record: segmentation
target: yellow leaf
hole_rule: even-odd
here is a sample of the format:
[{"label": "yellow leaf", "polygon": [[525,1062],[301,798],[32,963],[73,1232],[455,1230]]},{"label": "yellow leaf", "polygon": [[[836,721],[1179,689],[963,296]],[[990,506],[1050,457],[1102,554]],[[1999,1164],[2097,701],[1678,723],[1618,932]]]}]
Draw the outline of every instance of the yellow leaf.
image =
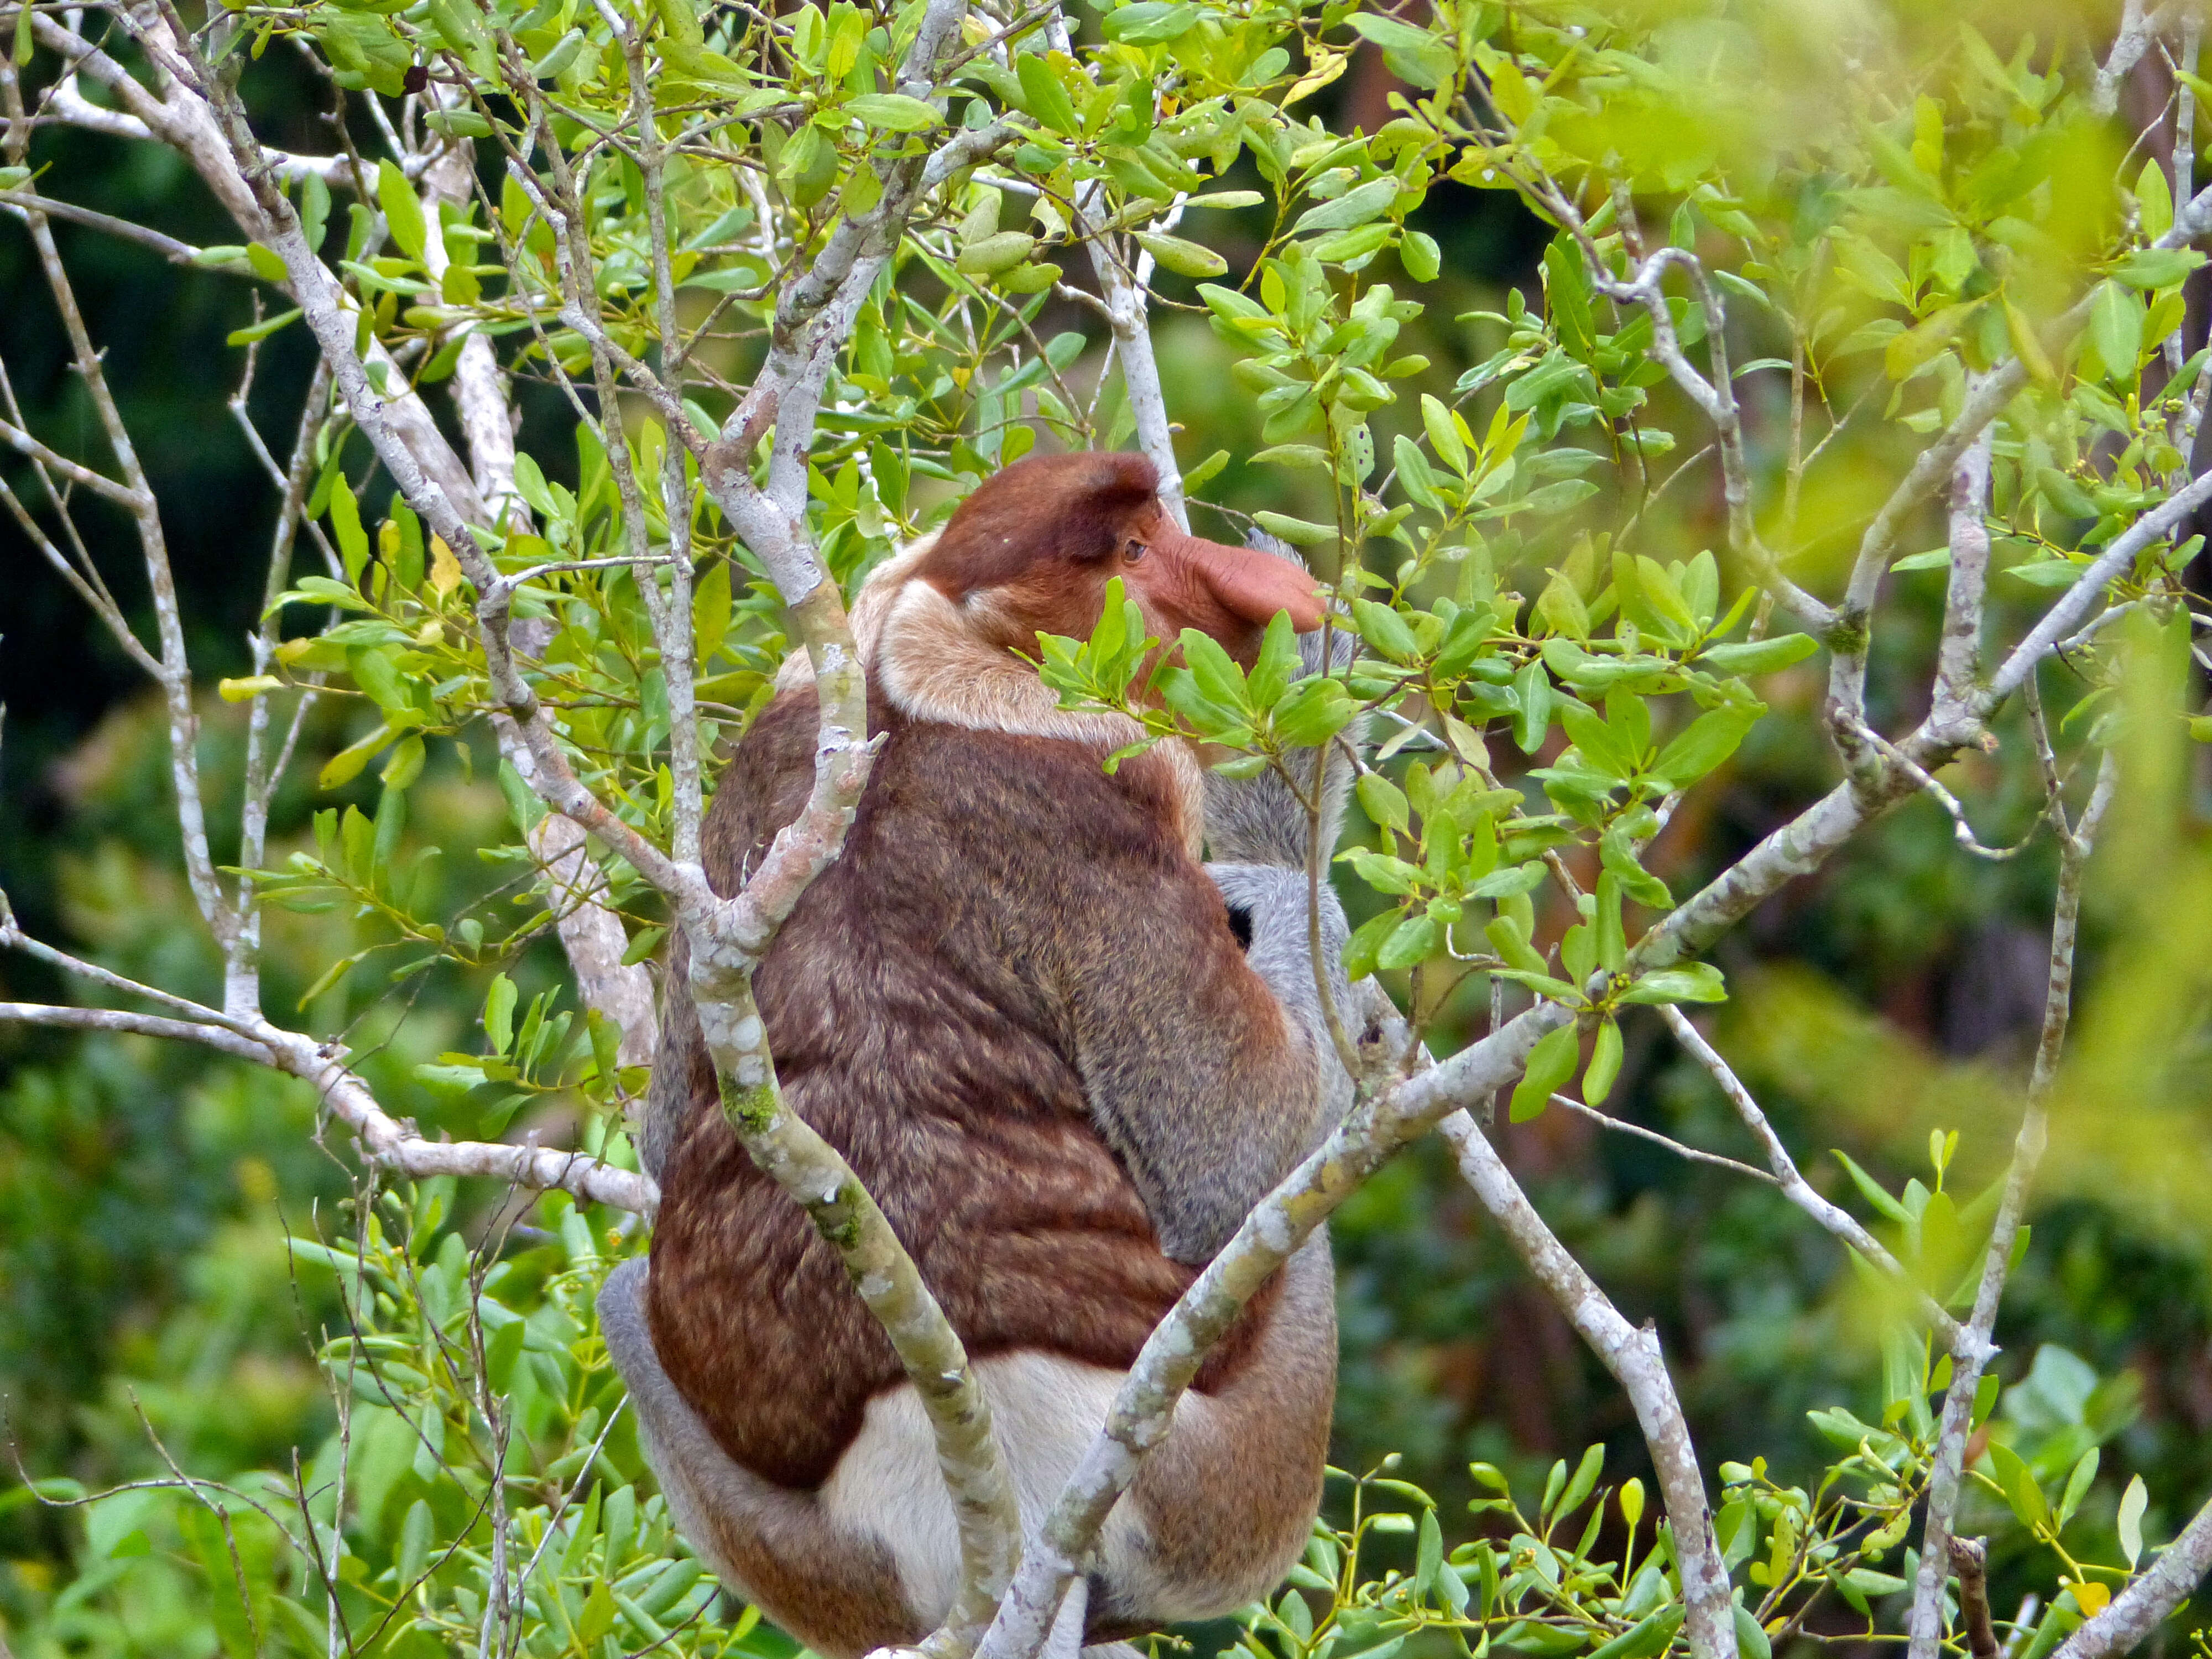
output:
[{"label": "yellow leaf", "polygon": [[2085,1615],[2094,1617],[2103,1610],[2111,1600],[2111,1588],[2100,1583],[2076,1582],[2069,1586],[2074,1599]]},{"label": "yellow leaf", "polygon": [[432,560],[429,583],[434,592],[441,597],[457,586],[463,579],[463,574],[448,544],[441,538],[434,535],[431,540]]},{"label": "yellow leaf", "polygon": [[276,677],[264,674],[243,678],[224,678],[218,683],[219,696],[228,703],[246,702],[264,692],[281,689],[283,683]]},{"label": "yellow leaf", "polygon": [[2055,371],[2035,331],[2033,322],[2014,304],[2008,294],[2003,297],[2004,312],[2009,337],[2014,350],[2033,378],[2040,382],[2050,382],[2055,376]]},{"label": "yellow leaf", "polygon": [[1283,95],[1282,106],[1287,107],[1334,82],[1342,75],[1349,61],[1350,54],[1316,45],[1310,50],[1309,70]]}]

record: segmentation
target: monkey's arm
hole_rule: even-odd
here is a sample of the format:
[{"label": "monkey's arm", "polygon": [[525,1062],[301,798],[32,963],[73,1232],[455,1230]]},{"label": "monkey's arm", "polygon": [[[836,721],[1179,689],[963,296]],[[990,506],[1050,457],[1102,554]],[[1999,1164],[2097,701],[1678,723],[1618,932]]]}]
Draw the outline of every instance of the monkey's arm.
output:
[{"label": "monkey's arm", "polygon": [[[1203,1263],[1221,1249],[1254,1206],[1317,1141],[1339,1101],[1340,1069],[1321,1018],[1309,949],[1304,873],[1260,866],[1215,866],[1216,878],[1188,862],[1170,872],[1118,871],[1106,849],[1071,849],[1074,888],[1062,910],[1077,1061],[1094,1123],[1130,1172],[1166,1255],[1180,1262]],[[1333,892],[1322,888],[1322,937],[1331,967],[1346,930]]]}]

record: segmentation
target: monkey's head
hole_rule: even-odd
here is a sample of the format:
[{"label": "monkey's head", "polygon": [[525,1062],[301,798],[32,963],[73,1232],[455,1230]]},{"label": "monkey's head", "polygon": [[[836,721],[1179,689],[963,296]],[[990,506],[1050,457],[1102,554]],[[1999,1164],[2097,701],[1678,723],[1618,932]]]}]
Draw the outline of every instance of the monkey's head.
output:
[{"label": "monkey's head", "polygon": [[1087,638],[1101,617],[1107,584],[1117,575],[1143,611],[1152,634],[1170,643],[1188,627],[1209,634],[1249,667],[1266,628],[1278,611],[1287,611],[1297,631],[1310,631],[1323,621],[1324,602],[1311,577],[1297,565],[1256,550],[1207,541],[1180,528],[1158,500],[1156,467],[1143,456],[1110,452],[1024,458],[989,479],[964,501],[911,573],[963,608],[975,631],[1009,648],[1033,653],[1037,631]]}]

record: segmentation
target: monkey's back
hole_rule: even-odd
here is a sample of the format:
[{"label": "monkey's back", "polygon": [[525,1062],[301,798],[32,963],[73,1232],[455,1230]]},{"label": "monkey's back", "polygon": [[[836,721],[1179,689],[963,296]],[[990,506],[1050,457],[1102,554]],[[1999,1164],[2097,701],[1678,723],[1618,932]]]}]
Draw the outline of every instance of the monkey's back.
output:
[{"label": "monkey's back", "polygon": [[[1114,976],[1167,960],[1191,969],[1190,999],[1227,1005],[1251,994],[1248,976],[1206,971],[1234,943],[1220,896],[1176,836],[1164,769],[1135,762],[1109,779],[1085,744],[904,720],[878,702],[870,725],[887,735],[841,859],[808,889],[762,964],[755,985],[787,1104],[839,1148],[880,1203],[974,1358],[1034,1348],[1122,1368],[1195,1273],[1163,1254],[1135,1183],[1091,1123],[1082,1067],[1100,1063],[1084,1024]],[[664,1163],[647,1306],[653,1342],[669,1374],[733,1459],[789,1487],[818,1486],[858,1431],[869,1398],[903,1377],[893,1350],[803,1212],[755,1167],[720,1114],[710,1064],[695,1029],[670,1020],[659,1064],[685,1068],[691,1108]],[[817,708],[811,689],[783,695],[761,715],[726,768],[706,824],[708,869],[719,890],[732,891],[803,804],[811,781]],[[1200,1374],[1200,1390],[1223,1386],[1242,1368],[1273,1302],[1261,1297]],[[669,964],[672,988],[688,969],[679,944]],[[1238,1009],[1205,1010],[1232,1026]]]}]

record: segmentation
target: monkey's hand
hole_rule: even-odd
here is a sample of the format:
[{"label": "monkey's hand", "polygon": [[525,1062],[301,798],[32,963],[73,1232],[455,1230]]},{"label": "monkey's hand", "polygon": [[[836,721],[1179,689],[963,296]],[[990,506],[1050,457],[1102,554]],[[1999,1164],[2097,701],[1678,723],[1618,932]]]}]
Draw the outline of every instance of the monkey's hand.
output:
[{"label": "monkey's hand", "polygon": [[[1236,863],[1304,868],[1314,827],[1304,800],[1316,800],[1316,776],[1319,774],[1319,839],[1324,867],[1334,854],[1341,830],[1353,769],[1343,746],[1359,743],[1364,722],[1357,722],[1322,748],[1292,750],[1285,761],[1297,786],[1295,792],[1273,768],[1250,779],[1229,779],[1211,772],[1206,778],[1205,804],[1206,840],[1211,858]],[[1330,656],[1340,671],[1357,655],[1357,641],[1345,618],[1329,630]],[[1303,676],[1324,672],[1322,631],[1299,636]],[[1249,544],[1304,567],[1286,546],[1255,531]]]},{"label": "monkey's hand", "polygon": [[[1352,1081],[1340,1061],[1322,1004],[1314,964],[1312,920],[1309,902],[1312,894],[1301,857],[1297,869],[1274,863],[1211,862],[1205,867],[1227,903],[1232,926],[1245,945],[1247,962],[1312,1042],[1323,1075],[1322,1133],[1335,1125],[1350,1104]],[[1336,896],[1324,878],[1318,887],[1318,921],[1322,965],[1339,1022],[1352,1023],[1350,994],[1340,960],[1349,928]]]}]

